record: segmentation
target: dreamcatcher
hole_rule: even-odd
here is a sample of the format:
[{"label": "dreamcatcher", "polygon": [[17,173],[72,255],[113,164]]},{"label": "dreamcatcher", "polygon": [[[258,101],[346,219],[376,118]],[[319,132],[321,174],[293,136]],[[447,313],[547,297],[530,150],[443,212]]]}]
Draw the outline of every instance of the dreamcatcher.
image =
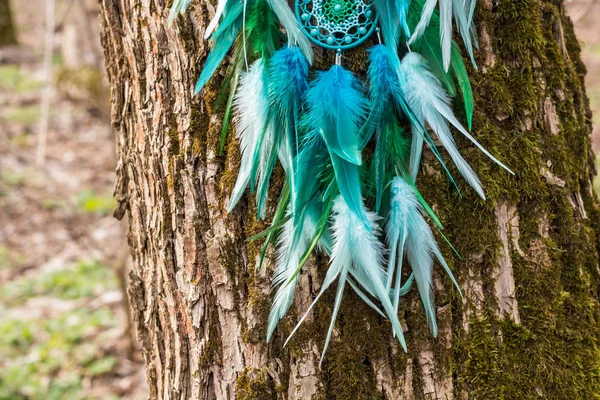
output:
[{"label": "dreamcatcher", "polygon": [[[457,150],[450,127],[461,133],[498,165],[510,170],[486,151],[460,123],[451,110],[450,101],[461,90],[468,128],[472,127],[473,97],[464,62],[457,44],[452,39],[453,20],[473,63],[473,46],[478,46],[473,20],[475,0],[296,0],[294,13],[285,0],[219,0],[215,15],[205,34],[213,43],[195,91],[201,90],[233,47],[233,59],[223,86],[229,88],[223,131],[225,137],[232,107],[237,115],[235,128],[242,154],[238,177],[226,209],[231,212],[247,188],[256,196],[259,218],[265,218],[269,181],[278,160],[287,177],[270,229],[259,236],[266,237],[260,263],[270,242],[277,240],[277,263],[272,286],[277,289],[268,321],[267,342],[292,303],[298,276],[310,254],[317,250],[329,256],[331,263],[311,309],[326,289],[338,281],[333,313],[324,348],[325,354],[346,285],[350,286],[374,311],[390,319],[394,335],[407,350],[398,315],[399,299],[416,284],[432,335],[437,335],[432,273],[435,258],[442,266],[458,290],[458,285],[439,249],[425,216],[440,230],[441,223],[415,187],[423,146],[428,146],[454,183],[426,126],[430,127],[468,184],[485,200],[485,195],[479,178]],[[366,84],[343,66],[344,50],[371,43]],[[313,60],[312,44],[336,52],[335,63],[328,71],[308,72]],[[191,0],[174,0],[170,20],[189,6]],[[369,163],[363,161],[363,150],[367,147],[375,149]],[[403,283],[404,259],[412,271]]]}]

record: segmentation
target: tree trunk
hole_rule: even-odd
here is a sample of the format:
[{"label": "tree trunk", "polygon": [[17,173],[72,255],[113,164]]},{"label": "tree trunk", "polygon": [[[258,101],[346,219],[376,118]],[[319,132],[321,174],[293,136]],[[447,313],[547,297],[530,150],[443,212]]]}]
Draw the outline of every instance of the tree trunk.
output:
[{"label": "tree trunk", "polygon": [[[193,86],[209,50],[202,34],[215,5],[195,0],[191,11],[169,28],[165,22],[170,0],[100,0],[103,42],[112,90],[112,119],[117,139],[117,217],[129,216],[129,242],[134,261],[129,290],[133,312],[146,363],[151,398],[180,399],[592,399],[600,393],[599,305],[598,214],[591,181],[595,171],[590,145],[591,117],[583,84],[585,71],[573,27],[560,1],[522,0],[481,1],[476,20],[480,34],[479,71],[471,71],[476,101],[473,129],[476,138],[517,174],[510,176],[465,142],[460,143],[465,156],[481,177],[489,199],[483,203],[463,183],[462,199],[431,160],[418,185],[445,225],[445,234],[463,258],[457,257],[446,245],[442,246],[462,289],[463,299],[438,270],[436,280],[439,339],[431,338],[415,290],[404,301],[401,311],[410,353],[404,354],[391,334],[390,325],[347,290],[331,344],[321,369],[319,361],[334,294],[329,291],[287,347],[281,345],[318,290],[327,267],[326,260],[313,258],[301,279],[291,314],[282,321],[272,344],[265,344],[265,324],[271,301],[269,286],[272,259],[264,272],[256,269],[260,244],[244,240],[266,226],[254,219],[255,204],[249,199],[228,216],[223,207],[235,180],[239,157],[238,144],[230,133],[224,155],[218,155],[221,116],[216,97],[223,75],[214,78],[203,96],[193,96]],[[348,54],[349,66],[364,67],[364,50]]]},{"label": "tree trunk", "polygon": [[0,46],[14,45],[17,44],[17,40],[11,10],[10,4],[10,0],[0,0]]}]

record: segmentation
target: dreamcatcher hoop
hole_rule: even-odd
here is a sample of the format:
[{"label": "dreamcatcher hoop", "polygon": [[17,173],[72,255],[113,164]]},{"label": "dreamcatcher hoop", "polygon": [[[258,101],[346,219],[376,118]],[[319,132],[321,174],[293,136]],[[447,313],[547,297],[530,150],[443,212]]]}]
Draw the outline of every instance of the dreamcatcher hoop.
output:
[{"label": "dreamcatcher hoop", "polygon": [[295,11],[296,17],[303,31],[310,40],[317,45],[331,50],[344,50],[360,45],[373,33],[377,25],[377,17],[372,5],[368,0],[295,0]]}]

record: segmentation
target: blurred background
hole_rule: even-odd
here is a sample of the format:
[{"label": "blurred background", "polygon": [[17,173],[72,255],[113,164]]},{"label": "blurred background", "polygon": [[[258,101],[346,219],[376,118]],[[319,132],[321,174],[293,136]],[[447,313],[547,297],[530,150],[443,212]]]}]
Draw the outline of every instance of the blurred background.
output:
[{"label": "blurred background", "polygon": [[[130,322],[125,288],[129,259],[124,232],[127,228],[111,216],[115,203],[112,197],[115,164],[113,135],[110,128],[109,96],[103,65],[103,54],[99,39],[97,0],[0,0],[0,399],[146,399],[144,367]],[[588,68],[587,91],[594,113],[594,150],[600,150],[600,28],[600,0],[574,0],[569,9],[582,42],[584,60]],[[595,186],[600,191],[600,179]]]},{"label": "blurred background", "polygon": [[[54,6],[47,0],[0,0],[0,399],[143,399],[147,397],[143,363],[130,327],[125,288],[129,257],[124,234],[126,227],[111,216],[115,203],[112,197],[115,164],[113,135],[110,127],[109,96],[104,70],[96,0],[56,0]],[[15,35],[11,34],[8,12],[10,6]]]}]

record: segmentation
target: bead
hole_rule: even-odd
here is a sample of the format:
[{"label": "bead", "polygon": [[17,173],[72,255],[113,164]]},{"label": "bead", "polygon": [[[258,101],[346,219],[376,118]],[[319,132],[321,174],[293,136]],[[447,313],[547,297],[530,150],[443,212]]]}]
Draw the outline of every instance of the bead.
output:
[{"label": "bead", "polygon": [[342,5],[338,4],[337,3],[334,7],[334,11],[338,12],[341,11],[342,7]]},{"label": "bead", "polygon": [[367,30],[366,28],[361,26],[358,30],[358,32],[362,35],[366,34]]},{"label": "bead", "polygon": [[304,13],[301,15],[301,19],[304,21],[306,21],[310,19],[310,15],[308,13]]},{"label": "bead", "polygon": [[334,38],[332,36],[328,36],[327,38],[327,42],[330,46],[331,45],[334,43]]},{"label": "bead", "polygon": [[352,42],[352,37],[350,36],[345,36],[344,41],[349,44]]},{"label": "bead", "polygon": [[315,28],[313,28],[310,32],[311,36],[316,37],[318,34],[318,30]]}]

